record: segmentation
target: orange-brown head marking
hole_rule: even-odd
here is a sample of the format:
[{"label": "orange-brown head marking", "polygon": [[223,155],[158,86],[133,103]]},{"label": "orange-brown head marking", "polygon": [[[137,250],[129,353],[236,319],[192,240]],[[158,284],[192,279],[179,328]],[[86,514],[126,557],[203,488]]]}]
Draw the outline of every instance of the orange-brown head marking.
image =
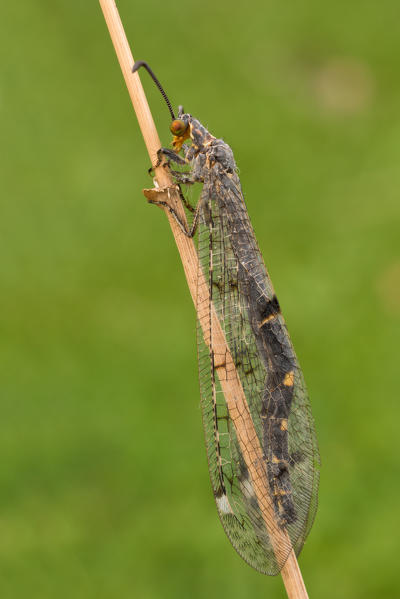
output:
[{"label": "orange-brown head marking", "polygon": [[173,146],[175,151],[179,152],[181,148],[184,141],[190,137],[190,130],[189,123],[184,121],[183,119],[176,119],[171,122],[170,129],[174,136],[173,141]]}]

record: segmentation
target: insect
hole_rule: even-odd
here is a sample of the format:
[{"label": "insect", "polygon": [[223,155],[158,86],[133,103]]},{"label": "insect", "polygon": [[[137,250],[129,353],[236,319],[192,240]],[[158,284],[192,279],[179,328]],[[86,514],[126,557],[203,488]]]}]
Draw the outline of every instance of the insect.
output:
[{"label": "insect", "polygon": [[[281,311],[280,306],[262,258],[248,215],[232,150],[223,140],[215,137],[196,119],[180,107],[177,119],[166,94],[148,64],[139,60],[131,70],[144,66],[150,74],[167,102],[172,118],[173,150],[164,148],[159,151],[157,167],[164,159],[169,167],[174,164],[189,167],[187,171],[170,170],[178,185],[203,184],[196,208],[191,207],[181,192],[181,197],[187,209],[193,213],[192,224],[189,229],[167,201],[154,199],[152,203],[161,205],[171,213],[185,235],[192,237],[198,233],[199,279],[208,282],[208,304],[199,317],[198,336],[199,372],[204,429],[211,482],[219,515],[227,535],[236,550],[253,567],[266,574],[276,574],[282,567],[292,548],[299,553],[310,530],[316,513],[320,462],[312,415],[304,381]],[[224,378],[230,376],[227,356],[215,344],[213,311],[215,311],[246,400],[255,431],[255,442],[260,451],[254,461],[264,474],[272,506],[274,525],[290,540],[277,552],[271,539],[256,482],[243,440],[223,392]]]}]

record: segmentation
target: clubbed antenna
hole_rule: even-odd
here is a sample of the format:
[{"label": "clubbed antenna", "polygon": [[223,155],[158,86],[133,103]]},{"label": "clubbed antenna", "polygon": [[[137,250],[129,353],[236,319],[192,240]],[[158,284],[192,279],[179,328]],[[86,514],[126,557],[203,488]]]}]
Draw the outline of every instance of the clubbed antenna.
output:
[{"label": "clubbed antenna", "polygon": [[143,66],[148,72],[152,78],[162,95],[167,105],[173,120],[177,119],[176,118],[174,113],[170,102],[164,90],[159,81],[152,70],[149,66],[145,61],[136,61],[132,68],[132,73],[136,72],[139,68]]}]

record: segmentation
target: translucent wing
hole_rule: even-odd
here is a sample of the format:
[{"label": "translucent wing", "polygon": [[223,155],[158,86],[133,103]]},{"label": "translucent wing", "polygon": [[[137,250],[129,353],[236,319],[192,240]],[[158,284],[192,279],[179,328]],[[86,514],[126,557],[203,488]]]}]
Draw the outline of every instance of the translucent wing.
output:
[{"label": "translucent wing", "polygon": [[[306,388],[274,291],[263,262],[247,213],[237,175],[227,174],[216,164],[210,173],[210,179],[204,184],[199,225],[198,249],[201,272],[199,279],[208,285],[210,297],[207,308],[202,310],[198,330],[198,353],[203,420],[211,481],[220,518],[231,543],[246,562],[263,573],[276,574],[282,567],[292,547],[299,554],[316,513],[319,472],[319,456]],[[273,549],[253,485],[221,387],[218,372],[224,359],[219,349],[204,343],[204,332],[213,341],[212,305],[216,311],[244,391],[262,452],[265,471],[274,508],[277,526],[286,531],[291,541],[280,548],[278,558]],[[201,302],[204,294],[198,293]]]}]

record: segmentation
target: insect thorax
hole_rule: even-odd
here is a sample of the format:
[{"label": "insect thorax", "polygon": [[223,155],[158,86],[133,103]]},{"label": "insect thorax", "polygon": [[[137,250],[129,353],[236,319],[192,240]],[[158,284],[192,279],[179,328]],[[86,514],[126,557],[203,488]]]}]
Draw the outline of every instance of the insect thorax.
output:
[{"label": "insect thorax", "polygon": [[221,139],[214,137],[199,121],[188,114],[182,116],[187,118],[190,130],[190,137],[192,141],[192,145],[189,151],[189,158],[196,162],[197,172],[200,170],[208,169],[217,163],[221,166],[224,171],[231,173],[237,169],[232,150],[228,144]]}]

